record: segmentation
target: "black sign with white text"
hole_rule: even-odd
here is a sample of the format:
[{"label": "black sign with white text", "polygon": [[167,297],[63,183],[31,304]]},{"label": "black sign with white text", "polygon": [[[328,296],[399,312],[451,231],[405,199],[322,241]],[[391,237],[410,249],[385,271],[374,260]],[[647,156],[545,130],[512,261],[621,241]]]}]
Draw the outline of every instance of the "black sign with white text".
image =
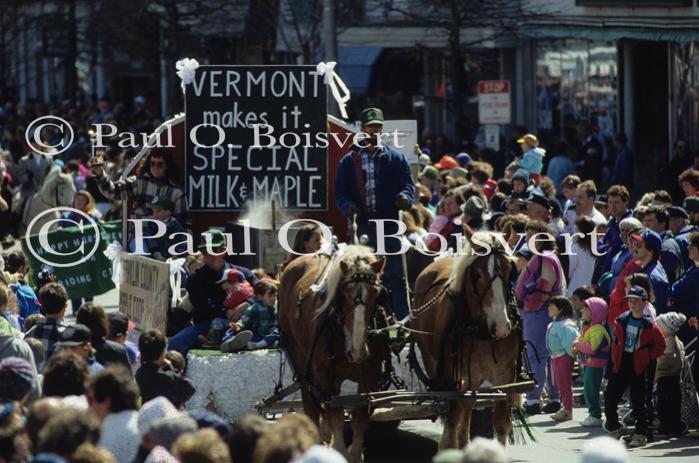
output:
[{"label": "black sign with white text", "polygon": [[[326,87],[322,76],[316,72],[316,66],[230,66],[204,65],[197,68],[194,81],[186,87],[186,188],[189,211],[229,211],[243,209],[246,201],[275,201],[279,208],[294,210],[327,210],[328,172],[327,146],[317,144],[317,133],[325,134],[327,121]],[[259,123],[257,129],[259,146],[255,146],[255,127]]]}]

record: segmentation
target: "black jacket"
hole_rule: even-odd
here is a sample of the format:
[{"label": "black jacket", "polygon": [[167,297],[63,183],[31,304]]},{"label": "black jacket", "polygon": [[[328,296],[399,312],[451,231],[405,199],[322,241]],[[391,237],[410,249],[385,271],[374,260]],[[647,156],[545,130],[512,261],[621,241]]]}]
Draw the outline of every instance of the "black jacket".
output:
[{"label": "black jacket", "polygon": [[106,367],[110,364],[120,364],[125,366],[130,371],[132,371],[131,366],[126,349],[124,346],[113,341],[102,339],[91,341],[92,347],[96,350],[95,359],[101,364]]},{"label": "black jacket", "polygon": [[178,408],[191,398],[196,389],[188,379],[182,377],[171,371],[165,371],[161,370],[159,365],[153,362],[142,363],[142,365],[136,373],[135,377],[141,393],[142,403],[145,403],[159,396],[163,396]]},{"label": "black jacket", "polygon": [[[225,309],[223,303],[227,295],[223,289],[221,284],[216,282],[221,279],[223,271],[216,272],[207,265],[204,265],[189,276],[187,283],[187,290],[189,295],[189,299],[193,307],[192,317],[195,324],[201,323],[210,322],[215,318],[225,318]],[[251,285],[255,284],[256,280],[249,269],[233,265],[226,263],[225,268],[235,268],[241,271]]]}]

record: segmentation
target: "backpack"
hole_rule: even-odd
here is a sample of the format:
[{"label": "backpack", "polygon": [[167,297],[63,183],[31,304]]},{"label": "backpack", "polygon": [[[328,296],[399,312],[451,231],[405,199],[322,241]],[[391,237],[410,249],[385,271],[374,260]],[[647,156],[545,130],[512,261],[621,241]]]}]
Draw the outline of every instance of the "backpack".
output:
[{"label": "backpack", "polygon": [[[692,366],[695,359],[696,348],[691,354],[686,354],[683,360],[680,383],[681,395],[681,418],[688,426],[693,427],[699,425],[699,396],[697,392],[692,373]],[[696,338],[685,347],[689,348],[696,340]]]}]

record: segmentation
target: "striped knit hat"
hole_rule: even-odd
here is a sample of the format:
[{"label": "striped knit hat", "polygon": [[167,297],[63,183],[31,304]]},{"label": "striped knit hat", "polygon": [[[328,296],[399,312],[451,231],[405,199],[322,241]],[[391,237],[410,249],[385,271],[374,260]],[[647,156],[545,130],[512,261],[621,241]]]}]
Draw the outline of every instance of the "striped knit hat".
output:
[{"label": "striped knit hat", "polygon": [[31,364],[23,358],[15,357],[8,357],[0,361],[0,400],[11,400],[18,401],[22,399],[29,393],[35,382],[35,378]]},{"label": "striped knit hat", "polygon": [[665,334],[669,336],[675,335],[686,320],[686,316],[684,314],[676,312],[667,312],[656,317],[656,321]]}]

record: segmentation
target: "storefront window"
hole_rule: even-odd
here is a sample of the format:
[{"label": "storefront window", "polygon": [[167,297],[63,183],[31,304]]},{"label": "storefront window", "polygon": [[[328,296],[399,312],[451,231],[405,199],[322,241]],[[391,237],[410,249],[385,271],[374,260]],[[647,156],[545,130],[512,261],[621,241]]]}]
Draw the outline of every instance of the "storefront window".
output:
[{"label": "storefront window", "polygon": [[598,134],[609,141],[614,134],[617,121],[617,46],[612,42],[597,42],[569,39],[550,42],[538,42],[536,51],[537,89],[537,129],[542,136],[550,140],[561,139],[571,141],[575,139],[576,125],[581,122],[589,123]]},{"label": "storefront window", "polygon": [[697,129],[699,122],[699,50],[696,43],[688,43],[684,44],[671,44],[672,56],[672,89],[672,144],[678,139],[683,139],[688,143],[690,148],[695,149],[699,148],[699,134]]}]

